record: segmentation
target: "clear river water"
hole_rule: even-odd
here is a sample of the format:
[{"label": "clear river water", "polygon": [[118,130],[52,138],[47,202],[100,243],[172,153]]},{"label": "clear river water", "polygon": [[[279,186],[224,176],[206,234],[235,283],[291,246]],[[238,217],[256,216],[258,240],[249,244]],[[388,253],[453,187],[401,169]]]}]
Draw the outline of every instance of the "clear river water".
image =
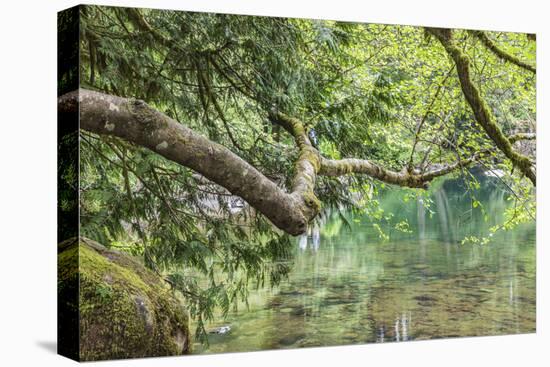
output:
[{"label": "clear river water", "polygon": [[366,343],[393,342],[451,337],[529,333],[535,331],[536,302],[535,275],[535,222],[523,224],[509,231],[498,231],[488,244],[460,244],[465,235],[487,236],[491,226],[502,221],[503,210],[510,204],[506,194],[489,177],[483,181],[478,197],[489,218],[486,222],[479,208],[473,208],[470,198],[456,180],[449,180],[429,192],[432,202],[429,211],[420,199],[403,202],[400,190],[388,190],[379,199],[383,210],[395,213],[393,221],[407,220],[413,233],[402,233],[389,225],[381,227],[390,238],[383,241],[368,217],[347,215],[351,229],[336,215],[328,216],[323,224],[313,228],[310,234],[296,239],[292,269],[288,278],[277,287],[252,290],[249,297],[249,308],[241,307],[223,319],[215,320],[210,327],[230,325],[231,331],[222,335],[209,335],[209,347],[195,343],[193,353],[214,353]]}]

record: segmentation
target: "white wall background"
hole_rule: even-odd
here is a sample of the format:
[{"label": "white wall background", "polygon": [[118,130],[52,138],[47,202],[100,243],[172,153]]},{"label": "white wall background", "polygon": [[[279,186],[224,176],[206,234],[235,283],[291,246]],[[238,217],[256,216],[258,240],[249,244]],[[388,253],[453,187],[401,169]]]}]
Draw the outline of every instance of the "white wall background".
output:
[{"label": "white wall background", "polygon": [[[55,354],[56,320],[56,11],[77,4],[76,1],[54,0],[40,1],[4,0],[0,12],[0,297],[0,366],[66,366],[74,363]],[[550,37],[545,1],[507,0],[484,1],[478,0],[433,1],[405,0],[339,0],[335,1],[263,0],[144,0],[92,1],[86,3],[197,10],[246,14],[303,17],[418,25],[477,28],[537,33],[538,59],[538,212],[537,255],[538,265],[537,334],[528,335],[474,338],[297,350],[106,362],[101,366],[240,366],[336,366],[347,365],[478,366],[531,366],[548,365],[550,347],[550,284],[549,177],[548,162],[550,139],[548,124]]]}]

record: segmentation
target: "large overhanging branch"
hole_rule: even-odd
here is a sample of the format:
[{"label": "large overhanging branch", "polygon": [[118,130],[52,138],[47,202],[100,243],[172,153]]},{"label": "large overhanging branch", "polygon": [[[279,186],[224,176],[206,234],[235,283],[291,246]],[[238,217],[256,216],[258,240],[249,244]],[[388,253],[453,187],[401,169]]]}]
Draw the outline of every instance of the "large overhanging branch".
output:
[{"label": "large overhanging branch", "polygon": [[522,61],[518,58],[506,52],[497,46],[488,36],[485,32],[481,31],[471,31],[471,33],[481,41],[485,46],[489,50],[500,59],[515,65],[536,74],[536,68]]},{"label": "large overhanging branch", "polygon": [[473,82],[470,73],[470,63],[469,59],[454,42],[451,29],[427,28],[427,31],[434,35],[441,43],[456,65],[459,79],[463,93],[468,103],[472,109],[477,122],[484,130],[488,136],[512,163],[516,167],[536,186],[536,173],[533,165],[530,159],[514,150],[511,141],[505,136],[495,120],[494,116],[482,97],[480,92]]},{"label": "large overhanging branch", "polygon": [[289,234],[296,235],[304,233],[307,229],[308,224],[320,211],[320,203],[314,193],[317,175],[338,176],[349,174],[366,174],[378,180],[392,184],[417,188],[424,188],[433,179],[470,164],[479,158],[479,154],[467,159],[421,173],[404,169],[400,172],[391,171],[367,160],[357,159],[332,160],[321,157],[320,152],[311,145],[304,126],[299,120],[287,116],[279,112],[273,112],[269,115],[273,121],[281,125],[292,134],[299,150],[291,191],[287,192],[233,152],[223,146],[212,141],[156,110],[140,100],[123,98],[89,90],[80,89],[62,96],[58,100],[58,109],[60,113],[74,112],[78,111],[80,115],[80,128],[96,134],[115,136],[136,145],[147,148],[172,161],[196,171],[211,181],[223,187],[233,194],[239,196],[264,215],[276,226]]},{"label": "large overhanging branch", "polygon": [[292,235],[297,235],[305,232],[309,221],[318,213],[319,205],[307,194],[311,185],[301,185],[311,173],[306,170],[297,173],[293,192],[288,194],[251,165],[223,146],[211,141],[151,107],[141,100],[128,99],[92,91],[81,89],[62,96],[58,98],[58,108],[60,113],[80,111],[80,128],[98,134],[115,136],[142,147],[147,148],[168,159],[200,173],[207,178],[225,188],[233,194],[241,197],[270,220],[274,225]]}]

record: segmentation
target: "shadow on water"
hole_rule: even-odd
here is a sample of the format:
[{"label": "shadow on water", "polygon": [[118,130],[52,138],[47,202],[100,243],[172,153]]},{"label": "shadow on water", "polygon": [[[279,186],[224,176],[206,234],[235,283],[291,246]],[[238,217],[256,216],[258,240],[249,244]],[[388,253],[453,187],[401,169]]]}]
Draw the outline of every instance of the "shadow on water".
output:
[{"label": "shadow on water", "polygon": [[311,228],[308,234],[297,238],[293,267],[288,280],[275,289],[268,288],[252,291],[249,298],[250,309],[242,308],[217,323],[231,324],[231,332],[211,338],[209,349],[196,343],[195,351],[199,353],[261,350],[265,349],[416,340],[450,337],[492,335],[535,332],[535,223],[528,223],[509,231],[497,233],[488,245],[459,244],[465,236],[488,236],[490,227],[502,220],[502,213],[509,204],[504,193],[485,181],[477,196],[489,217],[486,221],[480,210],[472,210],[470,198],[456,182],[449,181],[432,190],[430,198],[432,204],[428,209],[422,200],[404,202],[399,191],[389,191],[379,200],[385,211],[395,213],[397,220],[407,220],[414,233],[402,233],[389,226],[385,230],[391,235],[388,241],[381,241],[368,218],[350,218],[351,227],[349,231],[337,215]]}]

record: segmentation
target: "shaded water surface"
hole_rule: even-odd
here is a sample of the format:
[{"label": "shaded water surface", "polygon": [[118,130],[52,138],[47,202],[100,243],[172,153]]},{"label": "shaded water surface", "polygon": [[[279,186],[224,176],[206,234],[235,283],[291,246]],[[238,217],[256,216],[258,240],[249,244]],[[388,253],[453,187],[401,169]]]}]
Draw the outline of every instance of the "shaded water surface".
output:
[{"label": "shaded water surface", "polygon": [[387,192],[381,201],[382,207],[396,214],[395,220],[407,219],[414,232],[407,234],[382,226],[391,238],[383,242],[367,217],[350,217],[351,229],[347,228],[341,218],[334,216],[305,236],[296,240],[293,267],[288,279],[278,287],[251,291],[249,310],[242,306],[223,320],[218,320],[211,326],[230,325],[232,331],[223,335],[211,335],[209,348],[195,344],[195,353],[211,353],[429,339],[448,337],[535,332],[535,224],[530,222],[507,232],[498,232],[488,245],[459,244],[461,239],[471,235],[484,236],[495,222],[501,220],[502,213],[508,203],[503,192],[486,182],[481,193],[481,202],[490,218],[486,223],[480,210],[471,210],[471,200],[456,183],[450,182],[433,191],[431,198],[433,202],[428,210],[421,200],[403,202],[397,192]]}]

